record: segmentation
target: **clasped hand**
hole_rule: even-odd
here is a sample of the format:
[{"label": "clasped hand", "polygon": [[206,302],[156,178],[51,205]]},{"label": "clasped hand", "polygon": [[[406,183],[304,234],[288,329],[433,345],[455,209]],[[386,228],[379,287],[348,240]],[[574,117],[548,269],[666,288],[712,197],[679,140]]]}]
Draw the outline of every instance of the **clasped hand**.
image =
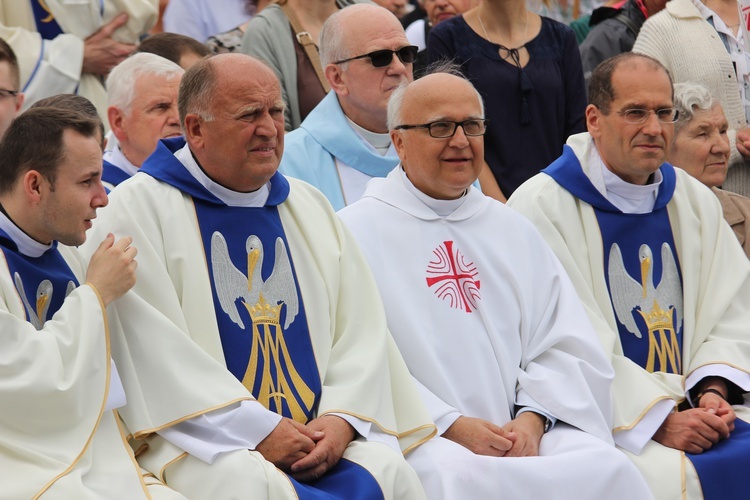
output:
[{"label": "clasped hand", "polygon": [[338,463],[346,448],[356,435],[351,425],[343,419],[334,415],[325,415],[312,420],[306,425],[284,417],[277,426],[255,449],[277,467],[299,481],[309,481],[319,478]]}]

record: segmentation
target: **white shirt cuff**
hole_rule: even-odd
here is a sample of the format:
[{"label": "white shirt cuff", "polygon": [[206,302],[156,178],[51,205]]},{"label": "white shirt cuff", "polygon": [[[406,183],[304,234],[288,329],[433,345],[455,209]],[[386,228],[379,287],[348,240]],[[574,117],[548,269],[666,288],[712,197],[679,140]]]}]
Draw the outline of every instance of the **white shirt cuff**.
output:
[{"label": "white shirt cuff", "polygon": [[157,432],[158,434],[171,443],[203,461],[210,464],[217,458],[220,453],[245,449],[253,449],[271,433],[281,420],[281,416],[268,410],[256,401],[241,401],[241,402],[193,418]]},{"label": "white shirt cuff", "polygon": [[619,431],[614,434],[614,438],[615,444],[637,455],[641,453],[642,450],[674,408],[676,403],[671,399],[665,399],[656,403],[632,429]]}]

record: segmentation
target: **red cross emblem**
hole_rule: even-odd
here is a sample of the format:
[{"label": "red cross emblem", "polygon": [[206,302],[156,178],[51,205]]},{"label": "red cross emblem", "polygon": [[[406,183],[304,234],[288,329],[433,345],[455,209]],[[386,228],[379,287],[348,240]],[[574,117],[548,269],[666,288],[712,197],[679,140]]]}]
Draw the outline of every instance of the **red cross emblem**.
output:
[{"label": "red cross emblem", "polygon": [[462,253],[453,247],[453,241],[446,241],[433,251],[435,258],[429,262],[426,272],[428,276],[426,280],[428,287],[436,287],[434,291],[439,298],[449,302],[450,306],[459,309],[463,308],[468,314],[477,308],[477,303],[481,297],[479,292],[480,282],[476,277],[478,272],[473,262],[467,263]]}]

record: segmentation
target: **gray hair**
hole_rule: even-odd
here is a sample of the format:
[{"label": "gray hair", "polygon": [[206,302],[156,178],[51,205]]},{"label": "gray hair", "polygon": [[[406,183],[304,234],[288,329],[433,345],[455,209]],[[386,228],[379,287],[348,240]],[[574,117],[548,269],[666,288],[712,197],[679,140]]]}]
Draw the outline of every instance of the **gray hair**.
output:
[{"label": "gray hair", "polygon": [[675,134],[677,134],[683,126],[693,119],[695,111],[699,110],[704,111],[710,110],[715,101],[711,93],[704,87],[699,84],[691,82],[673,84],[674,92],[674,106],[679,112],[678,120],[675,124]]},{"label": "gray hair", "polygon": [[180,83],[178,95],[178,110],[181,127],[185,133],[185,117],[189,114],[196,114],[206,121],[213,121],[214,117],[211,113],[211,107],[213,100],[213,96],[217,90],[218,84],[217,72],[212,60],[214,56],[208,56],[190,67],[185,73]]},{"label": "gray hair", "polygon": [[130,111],[135,92],[135,85],[138,79],[145,75],[152,75],[163,76],[168,79],[179,78],[185,72],[180,66],[164,58],[151,53],[136,53],[125,59],[112,70],[107,78],[106,83],[109,105],[119,108],[126,113]]},{"label": "gray hair", "polygon": [[[328,65],[348,57],[348,51],[343,41],[344,35],[344,23],[345,19],[340,19],[344,14],[346,8],[335,11],[324,23],[319,34],[319,52],[321,67],[324,68]],[[349,63],[342,63],[341,68],[345,70]]]},{"label": "gray hair", "polygon": [[[463,79],[470,85],[476,96],[480,106],[481,116],[485,116],[484,102],[480,94],[463,73],[460,66],[454,62],[450,61],[439,61],[428,66],[421,78],[430,74],[446,73]],[[407,88],[409,83],[403,82],[393,91],[389,100],[387,110],[387,124],[388,130],[392,130],[397,126],[401,124],[403,103]]]}]

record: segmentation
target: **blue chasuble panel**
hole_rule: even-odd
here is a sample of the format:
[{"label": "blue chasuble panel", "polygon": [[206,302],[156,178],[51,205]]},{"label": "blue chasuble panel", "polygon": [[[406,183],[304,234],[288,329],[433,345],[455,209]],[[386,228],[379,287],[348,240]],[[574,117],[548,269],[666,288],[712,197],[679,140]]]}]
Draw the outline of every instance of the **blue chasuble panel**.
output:
[{"label": "blue chasuble panel", "polygon": [[37,30],[43,39],[47,40],[51,40],[63,33],[61,28],[55,19],[52,13],[44,0],[29,0],[31,4]]},{"label": "blue chasuble panel", "polygon": [[29,257],[19,253],[16,245],[4,231],[0,230],[0,250],[4,254],[13,283],[24,305],[27,320],[38,330],[60,309],[66,296],[74,290],[79,284],[75,276],[57,249],[57,243],[38,258]]},{"label": "blue chasuble panel", "polygon": [[321,384],[311,340],[303,302],[298,287],[296,274],[281,220],[276,206],[254,207],[231,207],[194,199],[210,277],[215,310],[227,367],[259,401],[270,410],[304,424],[313,417],[320,398]]},{"label": "blue chasuble panel", "polygon": [[750,424],[739,419],[735,419],[735,428],[728,439],[721,441],[706,451],[700,454],[686,454],[698,473],[705,500],[718,500],[741,499],[750,497],[748,478],[750,471]]},{"label": "blue chasuble panel", "polygon": [[602,236],[604,252],[604,272],[617,322],[622,347],[625,355],[649,372],[682,373],[683,305],[681,272],[667,209],[663,207],[646,214],[629,214],[595,209]]}]

